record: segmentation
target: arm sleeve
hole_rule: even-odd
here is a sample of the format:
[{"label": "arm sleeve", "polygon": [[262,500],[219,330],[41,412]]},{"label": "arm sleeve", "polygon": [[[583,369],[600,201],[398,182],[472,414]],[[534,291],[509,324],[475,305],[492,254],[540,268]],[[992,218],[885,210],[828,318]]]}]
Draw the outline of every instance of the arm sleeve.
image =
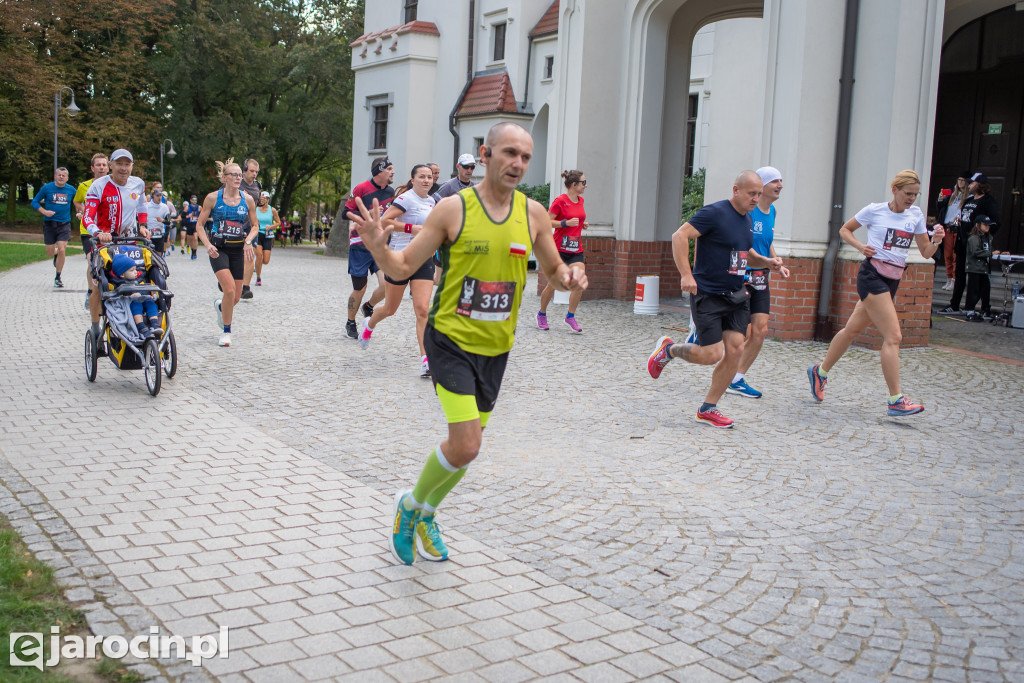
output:
[{"label": "arm sleeve", "polygon": [[86,195],[87,188],[84,182],[78,186],[75,196],[72,201],[77,204],[84,203]]},{"label": "arm sleeve", "polygon": [[147,224],[148,212],[147,204],[144,193],[140,193],[137,206],[138,222],[143,225]]},{"label": "arm sleeve", "polygon": [[871,223],[872,205],[867,205],[855,214],[854,218],[861,226],[868,227]]},{"label": "arm sleeve", "polygon": [[712,229],[715,223],[715,211],[712,205],[708,205],[698,210],[687,222],[691,224],[698,232],[702,236]]}]

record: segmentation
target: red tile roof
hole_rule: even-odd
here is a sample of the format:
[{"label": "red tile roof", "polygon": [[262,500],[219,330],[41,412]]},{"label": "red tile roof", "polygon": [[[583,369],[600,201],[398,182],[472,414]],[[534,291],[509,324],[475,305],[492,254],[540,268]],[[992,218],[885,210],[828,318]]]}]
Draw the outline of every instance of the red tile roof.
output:
[{"label": "red tile roof", "polygon": [[499,72],[475,77],[470,85],[457,110],[458,116],[499,112],[519,113],[518,107],[507,70]]},{"label": "red tile roof", "polygon": [[354,47],[363,43],[379,39],[384,39],[396,34],[401,35],[407,33],[420,33],[440,36],[440,32],[435,24],[431,22],[426,22],[417,20],[401,25],[394,26],[375,32],[363,34],[351,43],[349,47]]},{"label": "red tile roof", "polygon": [[528,34],[531,38],[558,33],[559,5],[559,0],[555,0],[535,26]]}]

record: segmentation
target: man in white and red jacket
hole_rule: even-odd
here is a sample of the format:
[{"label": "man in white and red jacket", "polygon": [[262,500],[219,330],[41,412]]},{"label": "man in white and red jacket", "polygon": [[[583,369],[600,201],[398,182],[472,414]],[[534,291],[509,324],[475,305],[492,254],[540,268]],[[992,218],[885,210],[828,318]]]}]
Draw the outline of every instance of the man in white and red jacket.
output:
[{"label": "man in white and red jacket", "polygon": [[[147,217],[145,183],[141,178],[131,175],[135,159],[127,149],[116,149],[109,158],[110,174],[96,179],[87,191],[83,219],[83,225],[90,235],[101,244],[109,243],[113,237],[128,237],[139,235],[148,239],[150,235],[146,225]],[[98,288],[91,285],[89,303],[93,334],[98,338],[100,334],[101,299]]]}]

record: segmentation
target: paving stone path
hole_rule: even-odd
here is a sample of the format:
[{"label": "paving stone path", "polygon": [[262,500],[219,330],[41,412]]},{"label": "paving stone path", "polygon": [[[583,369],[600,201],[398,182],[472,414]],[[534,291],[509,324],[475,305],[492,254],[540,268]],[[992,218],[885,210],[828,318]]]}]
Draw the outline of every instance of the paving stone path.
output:
[{"label": "paving stone path", "polygon": [[119,371],[103,359],[94,385],[84,379],[81,344],[88,324],[80,259],[65,269],[66,291],[53,291],[47,262],[0,274],[0,507],[38,555],[55,566],[96,634],[172,633],[187,636],[230,626],[230,656],[196,667],[171,659],[137,662],[136,669],[159,680],[585,680],[893,680],[1008,681],[1024,679],[1024,508],[1019,425],[1024,368],[929,348],[902,353],[903,389],[928,409],[902,422],[884,417],[884,387],[875,352],[854,349],[833,372],[824,404],[811,401],[804,370],[825,353],[821,343],[768,343],[748,380],[766,393],[760,401],[728,396],[720,407],[739,423],[733,431],[714,430],[693,422],[711,371],[673,362],[657,382],[648,378],[644,362],[663,326],[685,326],[684,313],[636,317],[626,302],[584,302],[578,314],[585,333],[572,335],[553,304],[549,333],[531,325],[538,300],[529,286],[504,386],[479,458],[440,512],[453,555],[448,563],[396,566],[385,545],[392,494],[412,482],[445,426],[429,381],[419,378],[411,304],[380,325],[367,352],[344,336],[344,305],[350,289],[343,262],[291,247],[275,250],[262,287],[238,306],[230,349],[218,348],[213,303],[217,287],[207,261],[170,256],[179,370],[154,400],[146,391],[141,371]]}]

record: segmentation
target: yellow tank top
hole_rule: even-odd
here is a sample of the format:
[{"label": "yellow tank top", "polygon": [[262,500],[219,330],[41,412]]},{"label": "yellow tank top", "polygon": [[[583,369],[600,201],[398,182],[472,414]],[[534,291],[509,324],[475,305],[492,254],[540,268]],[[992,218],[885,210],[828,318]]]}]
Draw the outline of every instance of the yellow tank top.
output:
[{"label": "yellow tank top", "polygon": [[429,323],[467,352],[488,356],[496,356],[507,352],[512,348],[517,317],[526,281],[528,259],[532,249],[526,195],[514,191],[508,215],[498,221],[489,216],[479,199],[475,187],[458,192],[463,204],[463,224],[455,241],[440,248],[443,275],[429,314]]}]

